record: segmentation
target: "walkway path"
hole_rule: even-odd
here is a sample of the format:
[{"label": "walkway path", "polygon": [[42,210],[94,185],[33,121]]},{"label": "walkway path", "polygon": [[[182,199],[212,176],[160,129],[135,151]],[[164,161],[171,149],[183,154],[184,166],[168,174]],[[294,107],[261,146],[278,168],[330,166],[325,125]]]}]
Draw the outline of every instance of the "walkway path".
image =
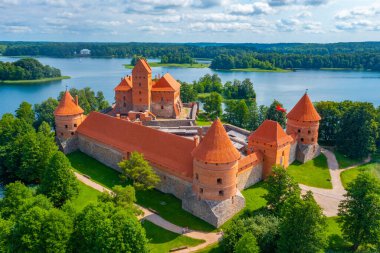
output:
[{"label": "walkway path", "polygon": [[[182,250],[176,251],[181,253],[190,252],[194,252],[201,249],[206,247],[219,241],[222,235],[218,233],[209,232],[193,231],[191,230],[184,235],[192,238],[197,239],[205,240],[205,242],[196,246]],[[138,218],[141,219],[147,220],[158,226],[175,233],[180,234],[184,231],[184,228],[176,225],[164,219],[160,215],[156,214],[141,206],[137,206],[143,211],[143,215]],[[91,187],[101,192],[111,192],[110,190],[84,176],[80,173],[74,172],[78,180]]]},{"label": "walkway path", "polygon": [[313,187],[308,186],[300,184],[300,186],[303,192],[312,191],[314,195],[316,201],[322,208],[325,215],[329,217],[337,215],[340,201],[344,199],[344,195],[346,192],[341,182],[340,174],[344,171],[358,166],[369,162],[371,158],[368,158],[361,163],[343,169],[339,169],[339,165],[333,152],[326,149],[322,149],[322,153],[326,156],[329,170],[331,177],[331,181],[333,189],[325,189]]}]

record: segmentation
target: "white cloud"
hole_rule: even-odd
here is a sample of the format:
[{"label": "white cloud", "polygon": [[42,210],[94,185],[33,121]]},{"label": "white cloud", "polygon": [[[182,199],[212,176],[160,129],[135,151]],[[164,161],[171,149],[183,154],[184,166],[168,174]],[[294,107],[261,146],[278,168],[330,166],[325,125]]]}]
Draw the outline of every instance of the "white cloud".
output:
[{"label": "white cloud", "polygon": [[269,5],[274,6],[281,6],[294,5],[298,5],[315,6],[322,5],[327,3],[331,0],[268,0]]},{"label": "white cloud", "polygon": [[213,22],[208,23],[196,22],[198,23],[194,23],[190,24],[190,29],[194,31],[202,32],[206,31],[219,32],[234,32],[245,31],[249,30],[254,31],[254,30],[253,26],[249,23],[230,22],[228,23],[211,23]]},{"label": "white cloud", "polygon": [[288,32],[295,31],[297,27],[300,23],[301,22],[297,19],[293,18],[282,18],[284,19],[277,20],[276,24],[276,28],[280,31],[284,32]]},{"label": "white cloud", "polygon": [[342,10],[336,13],[335,18],[339,20],[354,19],[354,18],[367,17],[375,16],[380,14],[380,5],[373,5],[371,6],[365,6],[357,7],[350,9],[346,10]]},{"label": "white cloud", "polygon": [[3,26],[3,28],[4,32],[9,33],[28,33],[32,32],[32,30],[29,26],[15,25],[6,25],[8,26]]},{"label": "white cloud", "polygon": [[242,15],[251,15],[270,14],[274,12],[274,10],[265,2],[256,2],[252,4],[237,4],[231,5],[228,9],[229,13],[233,14]]},{"label": "white cloud", "polygon": [[312,17],[312,13],[309,11],[304,11],[299,13],[295,16],[298,18],[307,18]]},{"label": "white cloud", "polygon": [[180,22],[182,18],[181,17],[180,15],[175,15],[171,16],[161,16],[157,18],[157,21],[161,23],[176,23]]}]

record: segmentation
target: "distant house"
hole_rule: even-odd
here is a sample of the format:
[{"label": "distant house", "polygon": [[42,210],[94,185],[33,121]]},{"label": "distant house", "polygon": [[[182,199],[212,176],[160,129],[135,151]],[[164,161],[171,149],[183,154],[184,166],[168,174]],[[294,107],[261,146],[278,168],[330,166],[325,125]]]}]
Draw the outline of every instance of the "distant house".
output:
[{"label": "distant house", "polygon": [[84,49],[80,50],[80,55],[82,55],[86,56],[91,54],[91,50],[87,49]]}]

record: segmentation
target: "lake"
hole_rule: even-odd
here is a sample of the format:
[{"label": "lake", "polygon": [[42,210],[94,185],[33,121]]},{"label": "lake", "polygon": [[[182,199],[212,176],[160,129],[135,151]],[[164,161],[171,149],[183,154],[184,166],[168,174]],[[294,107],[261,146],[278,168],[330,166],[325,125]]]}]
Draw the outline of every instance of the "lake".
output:
[{"label": "lake", "polygon": [[[336,101],[351,100],[372,102],[376,106],[380,105],[380,72],[340,71],[305,70],[283,73],[214,71],[207,68],[200,69],[188,68],[157,67],[152,69],[153,75],[169,73],[176,79],[188,82],[199,79],[202,75],[217,73],[224,82],[229,80],[250,78],[254,84],[254,88],[257,94],[257,103],[268,105],[275,99],[283,103],[286,109],[291,109],[307,89],[313,101],[330,100]],[[0,115],[9,112],[13,112],[23,100],[33,104],[38,103],[50,97],[56,98],[60,91],[65,90],[66,85],[70,88],[74,87],[79,89],[88,86],[96,91],[101,90],[109,102],[114,102],[114,94],[113,89],[119,82],[122,77],[131,73],[131,69],[124,69],[123,64],[130,63],[130,59],[75,58],[67,58],[69,59],[40,57],[36,59],[43,63],[61,69],[62,75],[67,75],[73,77],[70,79],[46,83],[26,85],[0,85]],[[14,61],[19,58],[7,57],[0,57],[0,61]]]}]

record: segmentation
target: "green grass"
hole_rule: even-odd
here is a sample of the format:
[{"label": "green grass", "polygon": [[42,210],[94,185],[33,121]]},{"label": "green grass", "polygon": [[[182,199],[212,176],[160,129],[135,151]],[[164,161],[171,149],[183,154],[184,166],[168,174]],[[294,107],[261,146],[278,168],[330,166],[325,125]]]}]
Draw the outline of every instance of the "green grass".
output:
[{"label": "green grass", "polygon": [[62,77],[47,78],[32,80],[10,80],[0,81],[0,84],[31,84],[36,83],[49,82],[61,80],[66,79],[70,79],[70,77],[68,76],[60,76]]},{"label": "green grass", "polygon": [[102,194],[98,191],[88,186],[81,182],[79,182],[79,192],[78,196],[71,201],[77,211],[81,211],[87,204],[97,202],[98,195]]},{"label": "green grass", "polygon": [[212,244],[198,251],[195,252],[197,253],[224,253],[224,251],[223,246],[219,243],[214,243],[216,244]]},{"label": "green grass", "polygon": [[204,240],[194,239],[186,236],[180,235],[164,229],[146,220],[142,224],[146,231],[147,238],[150,240],[148,245],[151,253],[158,253],[169,252],[170,249],[172,249],[184,246],[193,247],[191,246],[196,246],[204,242]]},{"label": "green grass", "polygon": [[328,167],[326,157],[323,155],[319,155],[318,157],[303,164],[297,161],[288,167],[288,171],[290,175],[294,177],[295,180],[299,183],[310,186],[315,187],[328,189],[332,189],[331,178]]},{"label": "green grass", "polygon": [[[185,68],[208,68],[209,66],[209,64],[199,63],[190,64],[186,63],[181,64],[177,63],[165,63],[155,62],[151,62],[149,63],[150,67],[168,67]],[[128,64],[124,64],[125,68],[129,69],[133,69],[135,67],[132,65]]]},{"label": "green grass", "polygon": [[[146,208],[151,208],[158,212],[159,215],[165,219],[177,225],[190,228],[191,229],[203,231],[214,231],[215,229],[213,226],[202,220],[183,210],[181,201],[172,195],[163,193],[157,190],[151,190],[147,191],[136,191],[137,203],[138,204]],[[121,181],[119,177],[120,173],[106,166],[83,153],[77,151],[68,155],[68,157],[74,170],[86,175],[90,176],[92,180],[108,188],[111,188],[116,185],[126,185],[127,183]]]},{"label": "green grass", "polygon": [[196,120],[196,125],[201,126],[208,126],[212,124],[212,121],[211,121],[207,118],[205,114],[201,113],[199,113]]},{"label": "green grass", "polygon": [[348,184],[355,180],[359,173],[363,172],[367,172],[380,179],[380,163],[378,162],[370,162],[370,163],[359,166],[358,167],[347,170],[341,173],[340,177],[344,188],[347,188]]},{"label": "green grass", "polygon": [[362,159],[353,159],[348,157],[341,153],[337,151],[334,152],[334,153],[338,162],[339,166],[340,169],[349,167],[351,166],[359,163],[362,162]]}]

